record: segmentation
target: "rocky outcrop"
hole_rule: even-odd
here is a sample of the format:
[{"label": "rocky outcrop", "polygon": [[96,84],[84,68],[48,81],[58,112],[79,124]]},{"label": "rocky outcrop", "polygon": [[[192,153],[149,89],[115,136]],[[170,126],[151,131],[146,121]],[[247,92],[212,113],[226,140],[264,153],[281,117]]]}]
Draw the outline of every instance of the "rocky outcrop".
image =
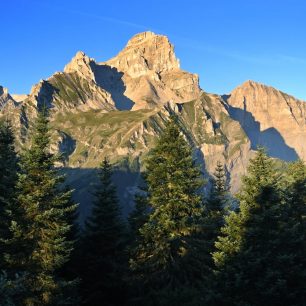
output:
[{"label": "rocky outcrop", "polygon": [[93,70],[92,72],[91,64],[94,63],[94,60],[88,57],[84,52],[80,51],[78,51],[71,61],[66,65],[64,69],[64,73],[73,73],[77,72],[79,75],[88,80],[95,80]]},{"label": "rocky outcrop", "polygon": [[131,38],[124,49],[115,57],[104,63],[99,64],[105,69],[105,66],[111,67],[120,77],[124,91],[122,94],[135,103],[133,110],[148,108],[153,108],[161,105],[171,100],[178,103],[190,101],[199,97],[200,92],[198,76],[184,71],[180,69],[179,62],[174,53],[174,48],[166,36],[161,35],[157,35],[152,32],[143,32]]},{"label": "rocky outcrop", "polygon": [[131,78],[136,78],[152,73],[160,74],[180,69],[179,61],[174,54],[174,48],[165,35],[157,35],[152,32],[143,32],[136,35],[129,40],[125,48],[115,57],[105,62],[109,65],[115,67],[120,71],[127,73]]},{"label": "rocky outcrop", "polygon": [[5,110],[9,110],[15,108],[17,104],[16,102],[8,92],[8,89],[1,86],[0,87],[0,111],[4,112]]},{"label": "rocky outcrop", "polygon": [[159,108],[126,112],[117,111],[108,113],[92,112],[69,114],[58,114],[53,123],[57,130],[62,131],[76,141],[76,147],[69,157],[69,167],[91,168],[97,166],[104,157],[109,157],[112,162],[119,164],[123,163],[130,168],[141,169],[146,155],[155,144],[171,114],[175,113],[180,119],[182,131],[186,139],[194,149],[197,159],[207,176],[213,172],[218,161],[225,164],[232,186],[232,192],[237,191],[240,183],[240,175],[245,172],[250,150],[250,143],[246,135],[237,121],[231,119],[221,98],[216,95],[208,95],[203,93],[199,98],[193,101],[180,104],[169,102]]},{"label": "rocky outcrop", "polygon": [[248,81],[243,84],[232,91],[230,95],[226,97],[230,113],[233,118],[239,121],[250,139],[252,144],[254,150],[259,145],[263,145],[267,147],[270,155],[285,160],[295,160],[299,158],[306,160],[306,103],[271,87],[252,81]]},{"label": "rocky outcrop", "polygon": [[1,86],[0,87],[0,119],[4,117],[10,121],[13,128],[14,128],[16,135],[16,144],[18,149],[21,145],[22,140],[24,131],[26,129],[26,125],[27,125],[25,121],[23,121],[23,110],[21,104],[13,99],[12,95],[9,94],[8,89]]},{"label": "rocky outcrop", "polygon": [[13,99],[17,102],[21,102],[25,100],[28,96],[29,95],[23,94],[13,94],[11,95]]},{"label": "rocky outcrop", "polygon": [[230,95],[222,96],[204,93],[199,87],[197,75],[181,70],[172,45],[166,36],[145,32],[136,35],[130,39],[126,46],[118,55],[106,62],[98,63],[80,50],[65,67],[63,72],[59,72],[33,86],[30,95],[14,98],[0,86],[0,116],[9,115],[16,130],[17,140],[20,146],[24,144],[30,128],[39,108],[45,105],[51,110],[52,140],[52,152],[61,152],[64,158],[63,164],[70,184],[77,187],[78,201],[87,206],[90,195],[88,191],[88,182],[95,179],[94,170],[106,156],[119,166],[116,176],[119,192],[124,205],[128,204],[137,185],[146,155],[155,144],[171,114],[175,113],[178,117],[183,135],[193,148],[196,159],[207,177],[213,172],[218,161],[224,163],[233,193],[239,189],[241,177],[245,172],[250,158],[259,144],[267,146],[271,156],[286,160],[293,160],[299,157],[306,160],[306,133],[305,126],[306,103],[298,100],[273,88],[251,81],[246,82],[232,91]]},{"label": "rocky outcrop", "polygon": [[63,111],[87,111],[91,109],[96,109],[106,111],[111,111],[116,109],[116,108],[110,94],[96,83],[93,71],[90,64],[95,62],[82,52],[77,52],[77,53],[70,63],[66,65],[63,72],[58,72],[56,73],[46,80],[42,80],[32,88],[31,92],[27,98],[22,102],[25,104],[31,104],[38,108],[43,105],[45,105],[52,110],[52,112],[60,110]]}]

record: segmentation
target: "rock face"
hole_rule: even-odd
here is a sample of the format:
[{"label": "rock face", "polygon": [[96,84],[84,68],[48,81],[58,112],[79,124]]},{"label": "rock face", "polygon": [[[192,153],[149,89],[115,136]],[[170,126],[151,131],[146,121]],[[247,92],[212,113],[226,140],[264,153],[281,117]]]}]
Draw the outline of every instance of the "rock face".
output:
[{"label": "rock face", "polygon": [[179,62],[174,53],[174,48],[166,36],[161,35],[157,35],[152,32],[145,32],[136,35],[130,39],[125,48],[115,57],[104,63],[99,66],[111,67],[113,74],[118,74],[124,88],[124,95],[135,103],[132,110],[147,108],[153,108],[169,101],[180,102],[186,102],[197,98],[200,94],[198,75],[186,72],[180,69]]},{"label": "rock face", "polygon": [[298,100],[291,96],[281,92],[271,87],[251,81],[248,81],[243,84],[232,91],[230,95],[226,97],[229,108],[230,115],[241,124],[251,141],[253,149],[256,149],[257,145],[263,145],[267,147],[270,155],[288,161],[300,158],[306,160],[306,103]]},{"label": "rock face", "polygon": [[1,86],[0,87],[0,111],[4,111],[11,108],[15,108],[16,106],[16,102],[8,92],[8,89]]},{"label": "rock face", "polygon": [[32,103],[36,106],[40,106],[44,104],[51,108],[56,110],[77,111],[84,111],[92,109],[97,109],[107,111],[111,111],[116,109],[110,94],[96,83],[93,71],[91,65],[94,64],[94,60],[90,58],[82,52],[79,51],[71,61],[70,63],[66,65],[63,72],[58,72],[56,73],[46,80],[43,80],[33,87],[29,96],[24,103]]},{"label": "rock face", "polygon": [[25,100],[28,96],[29,95],[23,94],[13,94],[11,95],[13,99],[17,102],[21,102]]},{"label": "rock face", "polygon": [[94,63],[94,60],[88,57],[84,52],[80,51],[78,51],[71,61],[71,62],[66,65],[64,69],[64,72],[70,74],[68,73],[73,73],[77,72],[79,75],[88,80],[95,80],[94,75],[94,74],[91,68],[91,64]]},{"label": "rock face", "polygon": [[255,82],[249,81],[236,88],[229,96],[220,96],[203,92],[199,87],[197,75],[181,70],[172,45],[166,36],[145,32],[136,35],[130,39],[126,46],[118,55],[106,62],[98,63],[80,50],[65,67],[63,72],[59,72],[33,86],[30,95],[13,98],[6,89],[0,86],[0,116],[9,116],[16,131],[16,138],[19,147],[26,145],[27,136],[39,108],[45,105],[51,109],[52,141],[51,150],[61,152],[64,157],[63,165],[70,185],[76,189],[76,199],[81,205],[81,215],[86,215],[90,194],[90,183],[95,180],[95,169],[106,156],[119,167],[115,177],[121,199],[126,211],[128,211],[143,168],[143,161],[150,150],[154,146],[171,114],[175,113],[179,117],[182,133],[193,148],[196,159],[208,178],[219,160],[225,165],[232,192],[239,190],[241,175],[245,173],[249,160],[258,144],[267,146],[271,156],[286,160],[293,160],[299,157],[306,160],[306,103],[298,100],[273,88]]}]

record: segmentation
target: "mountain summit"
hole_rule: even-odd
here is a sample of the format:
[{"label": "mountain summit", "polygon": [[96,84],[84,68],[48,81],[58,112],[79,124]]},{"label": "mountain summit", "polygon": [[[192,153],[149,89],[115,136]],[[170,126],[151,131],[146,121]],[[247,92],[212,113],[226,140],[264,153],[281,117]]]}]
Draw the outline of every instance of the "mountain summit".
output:
[{"label": "mountain summit", "polygon": [[158,35],[152,32],[144,32],[136,35],[129,40],[125,48],[115,57],[101,64],[112,68],[113,71],[121,75],[122,84],[125,88],[124,95],[134,102],[133,110],[147,108],[152,108],[170,101],[177,102],[186,102],[194,99],[200,96],[199,80],[196,74],[189,73],[180,69],[179,60],[175,57],[174,48],[167,37],[163,35]]},{"label": "mountain summit", "polygon": [[270,155],[281,160],[290,161],[300,158],[306,160],[306,103],[298,100],[274,88],[249,80],[235,89],[228,95],[221,96],[214,94],[209,94],[200,89],[198,75],[182,70],[174,52],[174,47],[166,36],[147,31],[133,36],[116,56],[107,61],[98,62],[81,51],[77,52],[62,72],[58,72],[34,85],[29,95],[15,98],[0,86],[0,116],[10,117],[15,130],[17,142],[20,147],[27,145],[27,135],[39,107],[45,105],[50,108],[51,122],[53,129],[51,150],[62,152],[64,158],[63,163],[71,186],[78,186],[77,201],[81,203],[81,214],[86,208],[91,195],[90,190],[85,188],[90,180],[94,179],[94,170],[106,156],[119,166],[117,181],[121,197],[128,211],[139,177],[139,173],[143,168],[143,161],[150,150],[154,146],[170,115],[174,114],[178,116],[183,134],[193,150],[206,176],[213,172],[218,161],[224,164],[233,193],[239,189],[241,177],[245,172],[250,158],[259,145],[266,146]]},{"label": "mountain summit", "polygon": [[254,81],[247,81],[232,91],[230,95],[226,99],[230,107],[230,113],[233,119],[238,120],[246,132],[251,141],[253,149],[256,149],[258,145],[262,145],[268,148],[271,156],[286,160],[294,160],[299,157],[306,160],[306,103],[297,99],[274,88]]}]

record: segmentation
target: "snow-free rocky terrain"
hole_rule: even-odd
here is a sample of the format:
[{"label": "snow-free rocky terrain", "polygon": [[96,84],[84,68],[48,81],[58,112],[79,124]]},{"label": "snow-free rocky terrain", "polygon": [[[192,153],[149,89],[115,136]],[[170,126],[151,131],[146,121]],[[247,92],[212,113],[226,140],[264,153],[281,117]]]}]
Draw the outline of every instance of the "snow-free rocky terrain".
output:
[{"label": "snow-free rocky terrain", "polygon": [[37,106],[46,105],[51,109],[52,139],[52,151],[63,153],[64,162],[60,165],[67,174],[69,184],[77,189],[76,198],[80,203],[81,215],[85,216],[91,201],[91,192],[95,179],[95,169],[105,156],[118,165],[115,177],[120,198],[126,213],[132,205],[132,197],[138,183],[146,154],[153,147],[169,116],[174,112],[179,117],[182,132],[194,150],[194,154],[207,177],[213,171],[218,160],[225,164],[233,193],[238,190],[241,177],[245,172],[249,160],[259,144],[266,146],[270,155],[281,160],[290,161],[300,158],[306,161],[306,103],[271,87],[252,81],[247,81],[225,96],[207,93],[200,88],[198,75],[181,70],[174,52],[174,48],[166,36],[145,32],[136,35],[130,39],[124,49],[116,56],[105,62],[97,62],[79,50],[62,72],[58,72],[34,85],[29,95],[10,95],[7,89],[0,86],[0,116],[5,116],[10,118],[16,131],[16,144],[19,149],[26,145],[31,125],[37,114]]}]

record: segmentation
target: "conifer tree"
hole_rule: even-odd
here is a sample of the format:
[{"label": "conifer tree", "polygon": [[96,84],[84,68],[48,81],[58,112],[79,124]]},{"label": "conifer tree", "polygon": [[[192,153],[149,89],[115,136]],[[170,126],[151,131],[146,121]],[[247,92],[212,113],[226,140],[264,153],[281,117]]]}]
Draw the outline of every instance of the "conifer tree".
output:
[{"label": "conifer tree", "polygon": [[13,216],[14,210],[13,208],[15,199],[15,190],[17,179],[17,158],[14,146],[14,137],[12,129],[8,121],[0,121],[0,271],[5,269],[8,273],[7,269],[9,268],[8,264],[5,259],[5,254],[9,253],[7,241],[11,236],[9,229],[13,220]]},{"label": "conifer tree", "polygon": [[22,277],[16,274],[14,278],[9,278],[6,272],[1,271],[3,272],[0,272],[0,306],[16,306],[22,304],[19,302],[15,302],[17,301],[21,301],[23,297],[25,290],[23,283],[24,285],[24,280],[25,276]]},{"label": "conifer tree", "polygon": [[202,264],[207,267],[205,275],[206,275],[205,281],[203,283],[202,294],[206,304],[209,304],[214,295],[214,270],[215,266],[212,254],[216,250],[215,245],[217,238],[221,233],[221,229],[224,224],[224,220],[227,206],[229,201],[228,186],[224,167],[218,160],[211,182],[211,190],[205,206],[203,226],[203,260]]},{"label": "conifer tree", "polygon": [[71,191],[62,189],[64,178],[53,165],[59,158],[49,152],[50,139],[47,110],[44,108],[39,112],[31,140],[30,148],[22,153],[20,161],[20,173],[17,185],[17,204],[22,213],[11,228],[14,238],[16,253],[11,259],[12,264],[16,267],[16,271],[27,274],[25,281],[26,296],[21,303],[25,305],[57,305],[73,303],[73,298],[65,296],[65,292],[69,289],[72,283],[59,278],[59,271],[68,260],[72,249],[73,242],[66,239],[71,227],[67,219],[67,214],[72,212],[77,208],[71,201]]},{"label": "conifer tree", "polygon": [[86,221],[82,246],[82,261],[84,265],[81,272],[83,305],[121,305],[125,299],[124,292],[123,273],[125,273],[125,253],[124,255],[126,229],[121,217],[121,211],[116,193],[116,189],[112,182],[112,167],[106,158],[104,159],[99,170],[99,176],[100,184],[97,186],[96,197],[92,211],[92,215]]},{"label": "conifer tree", "polygon": [[282,280],[284,284],[282,291],[282,302],[287,305],[302,305],[306,299],[306,255],[306,166],[304,162],[300,160],[290,164],[284,176],[283,193],[285,201],[282,226],[279,232],[282,242],[282,248],[278,258],[279,265],[278,269],[282,271]]},{"label": "conifer tree", "polygon": [[139,231],[142,226],[147,222],[149,214],[148,196],[147,191],[145,188],[141,188],[141,190],[135,194],[134,200],[135,206],[133,210],[130,214],[128,219],[131,233],[131,237],[132,241],[136,241],[140,234]]},{"label": "conifer tree", "polygon": [[146,181],[149,193],[148,202],[152,210],[147,221],[140,230],[141,240],[130,263],[132,271],[135,275],[135,281],[139,287],[140,295],[133,300],[131,304],[164,305],[179,304],[190,305],[193,298],[197,282],[202,279],[201,250],[202,241],[200,235],[203,212],[202,199],[198,192],[203,183],[200,171],[193,161],[191,149],[181,134],[176,118],[172,117],[167,125],[156,146],[152,151],[146,163],[147,172]]},{"label": "conifer tree", "polygon": [[229,188],[224,168],[224,166],[218,160],[211,182],[212,183],[211,190],[208,200],[206,204],[206,218],[207,220],[206,225],[210,225],[208,230],[210,238],[214,245],[214,242],[219,234],[222,226],[224,222],[224,214],[226,206],[229,200],[229,196],[228,192]]},{"label": "conifer tree", "polygon": [[218,305],[282,305],[282,291],[284,287],[282,269],[280,263],[283,242],[280,233],[282,222],[282,206],[278,183],[279,176],[276,171],[273,160],[267,156],[264,149],[260,148],[248,168],[248,174],[243,179],[242,187],[238,197],[240,201],[240,210],[226,217],[226,223],[222,230],[222,234],[216,243],[217,251],[213,254],[218,273],[218,290],[219,296]]}]

